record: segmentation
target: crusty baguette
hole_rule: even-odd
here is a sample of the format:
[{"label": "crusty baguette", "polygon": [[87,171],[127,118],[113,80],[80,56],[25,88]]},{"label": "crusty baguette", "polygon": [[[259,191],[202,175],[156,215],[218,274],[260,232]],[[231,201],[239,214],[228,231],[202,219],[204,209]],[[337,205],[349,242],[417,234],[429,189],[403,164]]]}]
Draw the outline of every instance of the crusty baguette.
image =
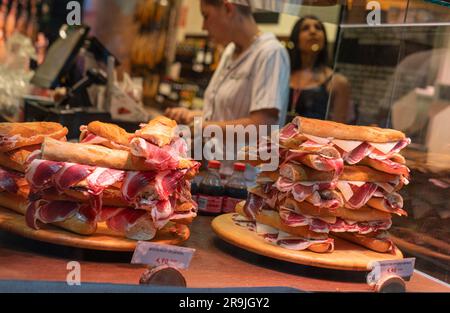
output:
[{"label": "crusty baguette", "polygon": [[64,138],[68,134],[68,129],[57,123],[47,122],[31,122],[29,123],[0,123],[0,152],[5,152],[17,149],[22,147],[36,145],[40,144],[48,137],[60,140]]},{"label": "crusty baguette", "polygon": [[30,154],[35,151],[40,149],[40,145],[36,145],[34,146],[29,146],[17,149],[12,151],[6,152],[0,152],[0,166],[23,173],[25,173],[27,166],[27,160]]},{"label": "crusty baguette", "polygon": [[27,208],[28,204],[28,200],[25,198],[21,196],[15,195],[5,192],[0,192],[0,206],[11,210],[22,215],[25,215],[26,213]]},{"label": "crusty baguette", "polygon": [[397,175],[393,175],[383,172],[381,172],[366,166],[352,165],[354,166],[345,166],[342,174],[339,178],[339,180],[344,181],[354,181],[365,182],[382,183],[386,183],[393,182],[397,180]]},{"label": "crusty baguette", "polygon": [[57,222],[52,224],[64,229],[68,230],[74,233],[82,235],[91,235],[95,233],[97,229],[97,223],[94,221],[89,221],[84,218],[79,214],[75,214],[75,215],[68,219],[62,222]]},{"label": "crusty baguette", "polygon": [[117,125],[108,123],[104,123],[99,121],[95,121],[87,125],[87,130],[92,133],[96,135],[106,139],[124,146],[129,146],[129,143],[133,135],[129,133],[125,130]]},{"label": "crusty baguette", "polygon": [[[85,235],[89,235],[93,234],[96,230],[96,223],[93,221],[87,221],[78,214],[75,214],[74,216],[62,222],[52,223],[55,225],[78,234]],[[28,200],[22,197],[2,192],[0,194],[0,206],[7,208],[16,212],[22,215],[25,215],[27,210],[28,204]]]},{"label": "crusty baguette", "polygon": [[46,138],[42,146],[42,158],[46,160],[65,162],[69,162],[114,169],[136,171],[141,171],[151,170],[153,169],[146,165],[144,160],[139,158],[135,158],[127,151],[110,149],[102,146],[64,142],[58,141],[50,138]]},{"label": "crusty baguette", "polygon": [[175,130],[178,124],[175,121],[163,116],[159,116],[151,121],[141,129],[136,131],[135,135],[161,147],[170,144],[175,134]]},{"label": "crusty baguette", "polygon": [[338,237],[357,244],[365,247],[377,252],[384,253],[391,252],[394,248],[392,241],[385,239],[379,239],[367,235],[363,235],[350,233],[333,233],[334,236]]},{"label": "crusty baguette", "polygon": [[[402,216],[408,216],[407,212],[402,209],[403,208],[396,209],[392,209],[386,202],[384,198],[381,198],[373,197],[367,202],[367,206],[368,206],[381,211],[399,215]],[[402,208],[403,204],[403,200],[399,194],[395,193],[389,195],[387,196],[394,197],[395,197],[394,200],[399,203],[400,203]]]},{"label": "crusty baguette", "polygon": [[290,198],[285,201],[283,205],[288,208],[293,209],[297,212],[302,214],[317,217],[328,217],[332,216],[341,218],[341,219],[359,222],[379,221],[390,220],[391,218],[391,214],[384,212],[365,206],[359,209],[353,210],[345,208],[330,209],[317,207],[305,201],[301,202],[298,202],[291,198]]},{"label": "crusty baguette", "polygon": [[[277,211],[271,211],[264,210],[256,215],[256,222],[267,225],[282,231],[293,235],[302,237],[306,239],[324,240],[328,238],[327,234],[319,233],[314,232],[310,231],[308,226],[292,227],[286,226],[282,221]],[[236,213],[237,213],[243,216],[246,216],[244,212],[244,202],[241,202],[236,205]]]},{"label": "crusty baguette", "polygon": [[[101,167],[121,170],[136,171],[146,171],[155,170],[150,164],[145,162],[145,159],[133,156],[129,151],[110,149],[102,146],[76,143],[63,142],[51,139],[52,138],[46,138],[42,146],[42,159],[61,162],[68,162]],[[186,159],[181,159],[178,165],[178,169],[185,169],[192,168],[196,162]]]},{"label": "crusty baguette", "polygon": [[298,127],[298,132],[319,137],[328,138],[332,137],[336,139],[347,140],[364,141],[376,143],[383,143],[400,141],[406,138],[405,134],[399,131],[391,129],[385,129],[376,127],[360,126],[355,126],[329,121],[320,120],[301,117],[296,117],[294,122]]},{"label": "crusty baguette", "polygon": [[[317,182],[328,182],[332,181],[335,175],[333,171],[327,171],[329,172],[315,170],[309,167],[302,165],[288,163],[281,166],[279,172],[280,176],[287,178],[294,182],[302,181]],[[385,183],[396,181],[397,176],[378,171],[366,166],[353,165],[355,166],[345,166],[343,171],[339,178],[342,181],[357,181]],[[265,173],[261,173],[266,177],[273,178],[277,176],[272,172]]]},{"label": "crusty baguette", "polygon": [[397,154],[393,156],[390,160],[396,163],[398,163],[399,166],[396,168],[392,168],[391,166],[387,165],[384,163],[377,160],[372,159],[368,157],[365,158],[359,162],[360,165],[364,165],[372,168],[378,171],[379,171],[395,175],[404,175],[405,177],[409,177],[409,171],[405,164],[406,162],[403,156]]}]

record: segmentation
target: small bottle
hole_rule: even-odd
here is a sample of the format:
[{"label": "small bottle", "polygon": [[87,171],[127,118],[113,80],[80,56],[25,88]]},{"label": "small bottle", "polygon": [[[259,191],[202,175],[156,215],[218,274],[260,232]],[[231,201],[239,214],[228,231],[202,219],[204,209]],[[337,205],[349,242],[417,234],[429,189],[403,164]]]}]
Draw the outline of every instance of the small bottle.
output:
[{"label": "small bottle", "polygon": [[191,185],[191,191],[192,199],[196,202],[198,202],[199,188],[199,186],[202,180],[203,180],[203,176],[202,174],[199,174],[192,180]]},{"label": "small bottle", "polygon": [[204,178],[201,182],[199,186],[198,204],[198,208],[199,212],[205,215],[216,215],[221,214],[224,194],[224,189],[219,172],[221,165],[220,161],[210,161],[208,164],[208,172]]},{"label": "small bottle", "polygon": [[224,213],[234,213],[235,211],[236,204],[247,199],[247,189],[246,180],[244,174],[246,169],[246,165],[242,163],[234,163],[234,172],[228,181],[225,186],[225,196],[224,203],[222,211]]}]

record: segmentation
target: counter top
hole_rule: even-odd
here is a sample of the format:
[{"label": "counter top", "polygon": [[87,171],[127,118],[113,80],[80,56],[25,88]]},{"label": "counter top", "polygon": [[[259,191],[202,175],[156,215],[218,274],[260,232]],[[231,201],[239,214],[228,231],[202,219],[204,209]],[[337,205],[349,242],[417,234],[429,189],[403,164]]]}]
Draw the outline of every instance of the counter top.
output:
[{"label": "counter top", "polygon": [[[190,268],[182,271],[190,288],[265,287],[289,287],[307,291],[342,291],[367,292],[372,290],[365,282],[365,273],[322,269],[280,261],[255,254],[233,246],[223,241],[214,234],[210,227],[211,217],[200,216],[193,223],[191,229],[191,237],[183,246],[196,249]],[[86,250],[43,243],[23,238],[4,232],[0,232],[0,280],[27,280],[50,281],[65,281],[69,272],[66,268],[69,261],[78,261],[81,265],[81,282],[125,284],[138,284],[141,274],[145,271],[145,267],[130,264],[132,253],[121,253]],[[412,278],[407,284],[407,290],[411,292],[450,292],[449,287],[421,273],[416,271]]]}]

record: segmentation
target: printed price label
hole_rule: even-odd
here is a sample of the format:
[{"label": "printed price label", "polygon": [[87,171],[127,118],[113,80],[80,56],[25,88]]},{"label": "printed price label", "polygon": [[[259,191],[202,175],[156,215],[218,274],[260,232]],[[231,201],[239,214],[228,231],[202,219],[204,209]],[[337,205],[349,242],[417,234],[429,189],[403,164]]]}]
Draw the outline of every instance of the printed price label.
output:
[{"label": "printed price label", "polygon": [[413,275],[415,262],[415,258],[407,258],[407,259],[388,261],[380,261],[372,262],[368,268],[373,270],[368,274],[367,279],[367,283],[371,286],[376,285],[378,281],[387,275],[395,275],[405,279],[409,279]]},{"label": "printed price label", "polygon": [[143,264],[152,266],[156,266],[167,265],[175,268],[182,269],[187,269],[189,266],[193,255],[196,249],[193,249],[175,246],[158,244],[146,242],[138,242],[135,250],[133,256],[131,263],[134,264]]}]

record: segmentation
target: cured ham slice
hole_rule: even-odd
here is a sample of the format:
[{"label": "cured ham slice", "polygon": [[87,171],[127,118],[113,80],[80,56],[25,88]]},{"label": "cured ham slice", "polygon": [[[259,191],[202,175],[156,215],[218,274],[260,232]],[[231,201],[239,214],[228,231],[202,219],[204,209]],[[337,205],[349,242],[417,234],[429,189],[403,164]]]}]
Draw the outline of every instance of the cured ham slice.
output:
[{"label": "cured ham slice", "polygon": [[173,207],[170,201],[166,200],[157,203],[153,209],[152,208],[151,214],[154,224],[158,230],[162,228],[169,222],[172,217],[174,212]]},{"label": "cured ham slice", "polygon": [[75,185],[81,181],[86,179],[93,171],[93,167],[89,166],[71,163],[64,163],[64,166],[57,173],[53,178],[55,185],[58,189],[58,190],[62,191]]},{"label": "cured ham slice", "polygon": [[374,149],[369,156],[370,158],[380,160],[385,160],[390,158],[394,155],[398,153],[407,146],[411,143],[411,139],[407,138],[405,139],[400,141],[396,143],[392,149],[388,152],[382,152],[379,150],[375,148]]},{"label": "cured ham slice", "polygon": [[244,207],[244,212],[247,217],[253,221],[257,220],[256,219],[256,216],[258,212],[262,211],[262,210],[264,206],[264,199],[261,197],[252,193],[248,193],[248,197]]},{"label": "cured ham slice", "polygon": [[51,161],[41,160],[35,159],[30,165],[25,176],[27,180],[33,188],[38,190],[43,188],[49,185],[52,181],[53,176],[64,166],[64,163]]},{"label": "cured ham slice", "polygon": [[342,197],[337,192],[330,190],[324,190],[322,191],[315,192],[310,196],[306,199],[306,200],[315,206],[317,206],[321,208],[327,208],[331,210],[334,210],[343,206],[344,205],[344,201]]},{"label": "cured ham slice", "polygon": [[29,206],[28,206],[25,218],[28,226],[34,229],[39,229],[37,222],[38,220],[46,224],[60,222],[64,221],[75,215],[79,210],[81,208],[81,204],[72,202],[60,201],[53,201],[37,200],[39,201],[30,202]]},{"label": "cured ham slice", "polygon": [[169,196],[177,189],[178,184],[187,171],[166,171],[164,172],[128,172],[124,180],[122,187],[122,194],[125,200],[129,202],[134,203],[140,208],[145,208],[145,206],[153,207],[158,200],[168,200]]},{"label": "cured ham slice", "polygon": [[147,165],[157,170],[172,170],[177,168],[179,163],[180,158],[178,154],[179,152],[180,146],[176,145],[175,149],[171,146],[166,146],[162,148],[147,141],[142,138],[135,138],[130,142],[131,148],[131,152],[134,156],[144,158]]},{"label": "cured ham slice", "polygon": [[367,156],[373,152],[374,148],[369,144],[365,142],[364,142],[352,151],[344,153],[343,156],[344,161],[349,164],[352,165],[359,163],[362,160]]},{"label": "cured ham slice", "polygon": [[305,226],[309,226],[310,230],[317,233],[342,232],[350,232],[362,234],[367,234],[381,230],[386,230],[390,228],[392,224],[391,220],[382,221],[360,222],[358,223],[344,220],[340,218],[337,218],[335,223],[329,223],[322,220],[318,217],[312,217],[303,215],[295,212],[285,207],[281,207],[279,212],[281,220],[288,226],[292,227]]},{"label": "cured ham slice", "polygon": [[291,250],[299,251],[306,250],[312,246],[314,245],[321,244],[328,244],[329,246],[327,251],[326,252],[330,253],[334,251],[334,241],[331,237],[326,240],[312,240],[308,239],[298,238],[292,236],[285,238],[281,239],[277,238],[276,243],[278,246]]},{"label": "cured ham slice", "polygon": [[101,194],[105,189],[115,184],[124,180],[125,175],[125,171],[123,171],[98,167],[93,172],[87,179],[89,189],[92,194],[97,195]]},{"label": "cured ham slice", "polygon": [[109,228],[119,232],[125,232],[129,229],[130,225],[133,225],[136,221],[145,216],[148,216],[148,212],[141,210],[130,209],[122,210],[112,217],[106,221]]}]

